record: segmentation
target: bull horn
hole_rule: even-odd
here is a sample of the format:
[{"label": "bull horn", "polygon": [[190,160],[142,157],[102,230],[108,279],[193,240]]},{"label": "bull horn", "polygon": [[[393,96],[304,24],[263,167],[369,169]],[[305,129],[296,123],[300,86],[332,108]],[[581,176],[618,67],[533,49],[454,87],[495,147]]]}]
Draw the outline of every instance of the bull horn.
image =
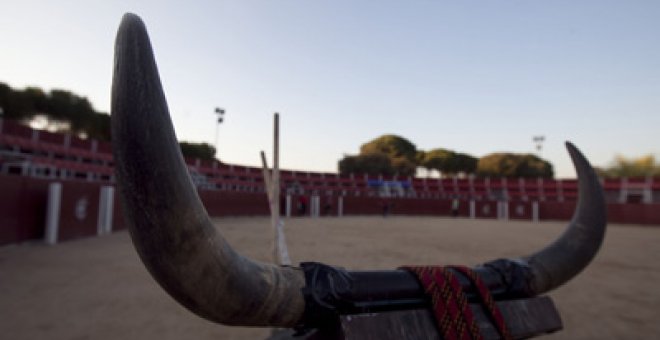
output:
[{"label": "bull horn", "polygon": [[125,14],[116,37],[111,109],[113,149],[118,184],[124,211],[134,245],[141,259],[153,277],[172,297],[195,313],[209,320],[230,325],[293,327],[300,320],[304,311],[304,300],[300,290],[305,285],[302,270],[255,262],[236,253],[214,227],[201,202],[191,181],[174,132],[146,28],[140,18],[133,14]]},{"label": "bull horn", "polygon": [[606,211],[604,195],[597,175],[587,160],[573,144],[566,142],[566,146],[573,162],[578,176],[578,185],[579,193],[577,205],[574,215],[569,225],[562,235],[552,243],[540,251],[521,259],[531,269],[531,276],[527,285],[534,296],[551,290],[563,284],[578,274],[590,263],[597,253],[604,239],[606,227]]},{"label": "bull horn", "polygon": [[[140,17],[126,13],[117,33],[111,103],[113,150],[119,193],[132,240],[141,259],[155,280],[177,301],[195,313],[209,320],[230,325],[290,327],[298,325],[305,317],[305,298],[316,299],[317,290],[305,288],[308,296],[304,298],[305,276],[300,268],[282,267],[252,261],[235,252],[214,227],[195,190],[179,148],[146,29]],[[522,284],[525,295],[534,296],[556,288],[582,271],[593,259],[603,242],[606,224],[605,200],[597,176],[585,157],[571,143],[566,144],[578,174],[579,196],[576,212],[566,231],[553,243],[537,253],[515,260],[493,261],[475,269],[484,277],[491,290],[510,290],[509,284],[520,287],[520,279],[511,281],[505,267],[509,264],[522,265],[526,284]],[[330,298],[347,294],[348,300],[361,301],[401,298],[404,302],[421,296],[423,291],[415,279],[405,271],[349,272],[350,289]],[[333,282],[342,276],[328,276],[326,286],[344,289]],[[313,277],[307,286],[316,284]]]}]

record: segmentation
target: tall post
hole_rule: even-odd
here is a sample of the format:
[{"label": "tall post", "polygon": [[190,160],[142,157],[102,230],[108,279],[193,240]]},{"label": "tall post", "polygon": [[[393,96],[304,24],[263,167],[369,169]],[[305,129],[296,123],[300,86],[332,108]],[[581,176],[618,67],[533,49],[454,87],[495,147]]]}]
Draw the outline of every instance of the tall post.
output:
[{"label": "tall post", "polygon": [[287,218],[291,217],[292,199],[291,195],[287,193],[285,200],[286,204],[285,211],[285,215]]},{"label": "tall post", "polygon": [[113,209],[114,201],[114,186],[103,186],[100,191],[99,202],[99,209],[97,225],[97,235],[101,235],[108,234],[112,232]]},{"label": "tall post", "polygon": [[272,213],[273,218],[277,221],[279,221],[280,213],[280,185],[279,162],[279,114],[275,112],[274,117],[274,124],[273,159],[273,171],[272,175],[273,183],[273,207],[274,211]]},{"label": "tall post", "polygon": [[290,265],[291,263],[288,253],[283,227],[283,223],[280,217],[279,204],[280,195],[279,157],[279,115],[275,112],[274,121],[274,142],[273,169],[269,173],[265,154],[262,150],[261,154],[263,177],[268,197],[271,216],[271,222],[273,234],[272,251],[273,262],[282,265]]},{"label": "tall post", "polygon": [[272,181],[273,207],[271,212],[274,235],[274,242],[273,257],[279,265],[290,265],[284,237],[283,226],[280,219],[280,185],[279,162],[279,113],[274,113],[273,152],[273,162]]},{"label": "tall post", "polygon": [[271,175],[269,171],[267,162],[266,157],[264,151],[261,151],[262,169],[263,176],[264,180],[264,184],[269,201],[269,208],[273,209],[272,208],[272,180]]},{"label": "tall post", "polygon": [[537,201],[533,201],[532,204],[532,220],[535,222],[539,222],[540,218],[539,209],[539,202]]},{"label": "tall post", "polygon": [[62,183],[58,182],[49,183],[47,208],[45,234],[45,242],[50,245],[56,244],[58,240],[60,211],[62,192]]}]

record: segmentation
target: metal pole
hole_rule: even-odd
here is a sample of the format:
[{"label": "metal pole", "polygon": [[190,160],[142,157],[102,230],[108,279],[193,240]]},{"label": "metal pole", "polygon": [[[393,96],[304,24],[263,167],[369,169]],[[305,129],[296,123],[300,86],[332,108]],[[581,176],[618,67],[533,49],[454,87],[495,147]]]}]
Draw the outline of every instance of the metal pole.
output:
[{"label": "metal pole", "polygon": [[215,125],[215,142],[214,140],[215,154],[215,155],[217,159],[218,151],[218,139],[219,125],[221,124],[217,123]]},{"label": "metal pole", "polygon": [[214,146],[215,148],[215,155],[217,159],[218,153],[218,141],[219,125],[223,122],[224,118],[225,110],[221,108],[217,107],[216,107],[214,111],[218,116],[216,121],[215,138]]},{"label": "metal pole", "polygon": [[280,185],[279,162],[279,114],[275,112],[274,117],[274,132],[273,163],[273,172],[272,176],[274,207],[274,215],[278,221],[279,220],[280,212],[279,208],[280,204],[279,200],[280,194]]}]

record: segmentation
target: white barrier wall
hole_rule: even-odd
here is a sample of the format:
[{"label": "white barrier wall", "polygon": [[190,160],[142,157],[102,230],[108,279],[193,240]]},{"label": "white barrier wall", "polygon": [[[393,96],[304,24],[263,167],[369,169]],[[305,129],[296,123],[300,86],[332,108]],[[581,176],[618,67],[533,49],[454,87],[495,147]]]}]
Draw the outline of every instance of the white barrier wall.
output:
[{"label": "white barrier wall", "polygon": [[539,205],[538,201],[534,201],[532,204],[532,220],[535,222],[539,222],[540,218],[539,213]]},{"label": "white barrier wall", "polygon": [[317,195],[312,195],[310,201],[310,216],[313,217],[319,217],[320,215],[320,197]]},{"label": "white barrier wall", "polygon": [[108,234],[112,232],[113,211],[114,203],[114,187],[110,186],[103,186],[100,191],[99,204],[99,210],[97,228],[97,234],[100,235]]},{"label": "white barrier wall", "polygon": [[292,205],[292,199],[291,195],[287,194],[285,200],[285,216],[287,217],[291,217]]},{"label": "white barrier wall", "polygon": [[45,242],[52,245],[57,243],[58,239],[59,227],[60,211],[62,191],[62,184],[58,182],[54,182],[49,185],[45,232]]}]

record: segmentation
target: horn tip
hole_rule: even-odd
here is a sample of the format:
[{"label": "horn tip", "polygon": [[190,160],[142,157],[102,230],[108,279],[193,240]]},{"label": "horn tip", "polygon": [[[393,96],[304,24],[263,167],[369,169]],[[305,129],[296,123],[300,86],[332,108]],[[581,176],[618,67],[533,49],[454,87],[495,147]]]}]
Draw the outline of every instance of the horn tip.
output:
[{"label": "horn tip", "polygon": [[588,169],[593,171],[591,166],[589,162],[579,149],[570,141],[565,141],[565,145],[568,152],[575,166],[577,171],[580,172],[584,168],[585,172]]},{"label": "horn tip", "polygon": [[565,146],[569,153],[579,152],[579,151],[575,145],[570,141],[565,141]]},{"label": "horn tip", "polygon": [[124,36],[130,33],[136,33],[140,34],[145,35],[147,31],[146,26],[141,17],[136,14],[128,12],[123,15],[118,31],[118,36]]},{"label": "horn tip", "polygon": [[121,26],[133,24],[143,23],[141,18],[136,14],[131,12],[128,12],[123,15],[121,22]]}]

